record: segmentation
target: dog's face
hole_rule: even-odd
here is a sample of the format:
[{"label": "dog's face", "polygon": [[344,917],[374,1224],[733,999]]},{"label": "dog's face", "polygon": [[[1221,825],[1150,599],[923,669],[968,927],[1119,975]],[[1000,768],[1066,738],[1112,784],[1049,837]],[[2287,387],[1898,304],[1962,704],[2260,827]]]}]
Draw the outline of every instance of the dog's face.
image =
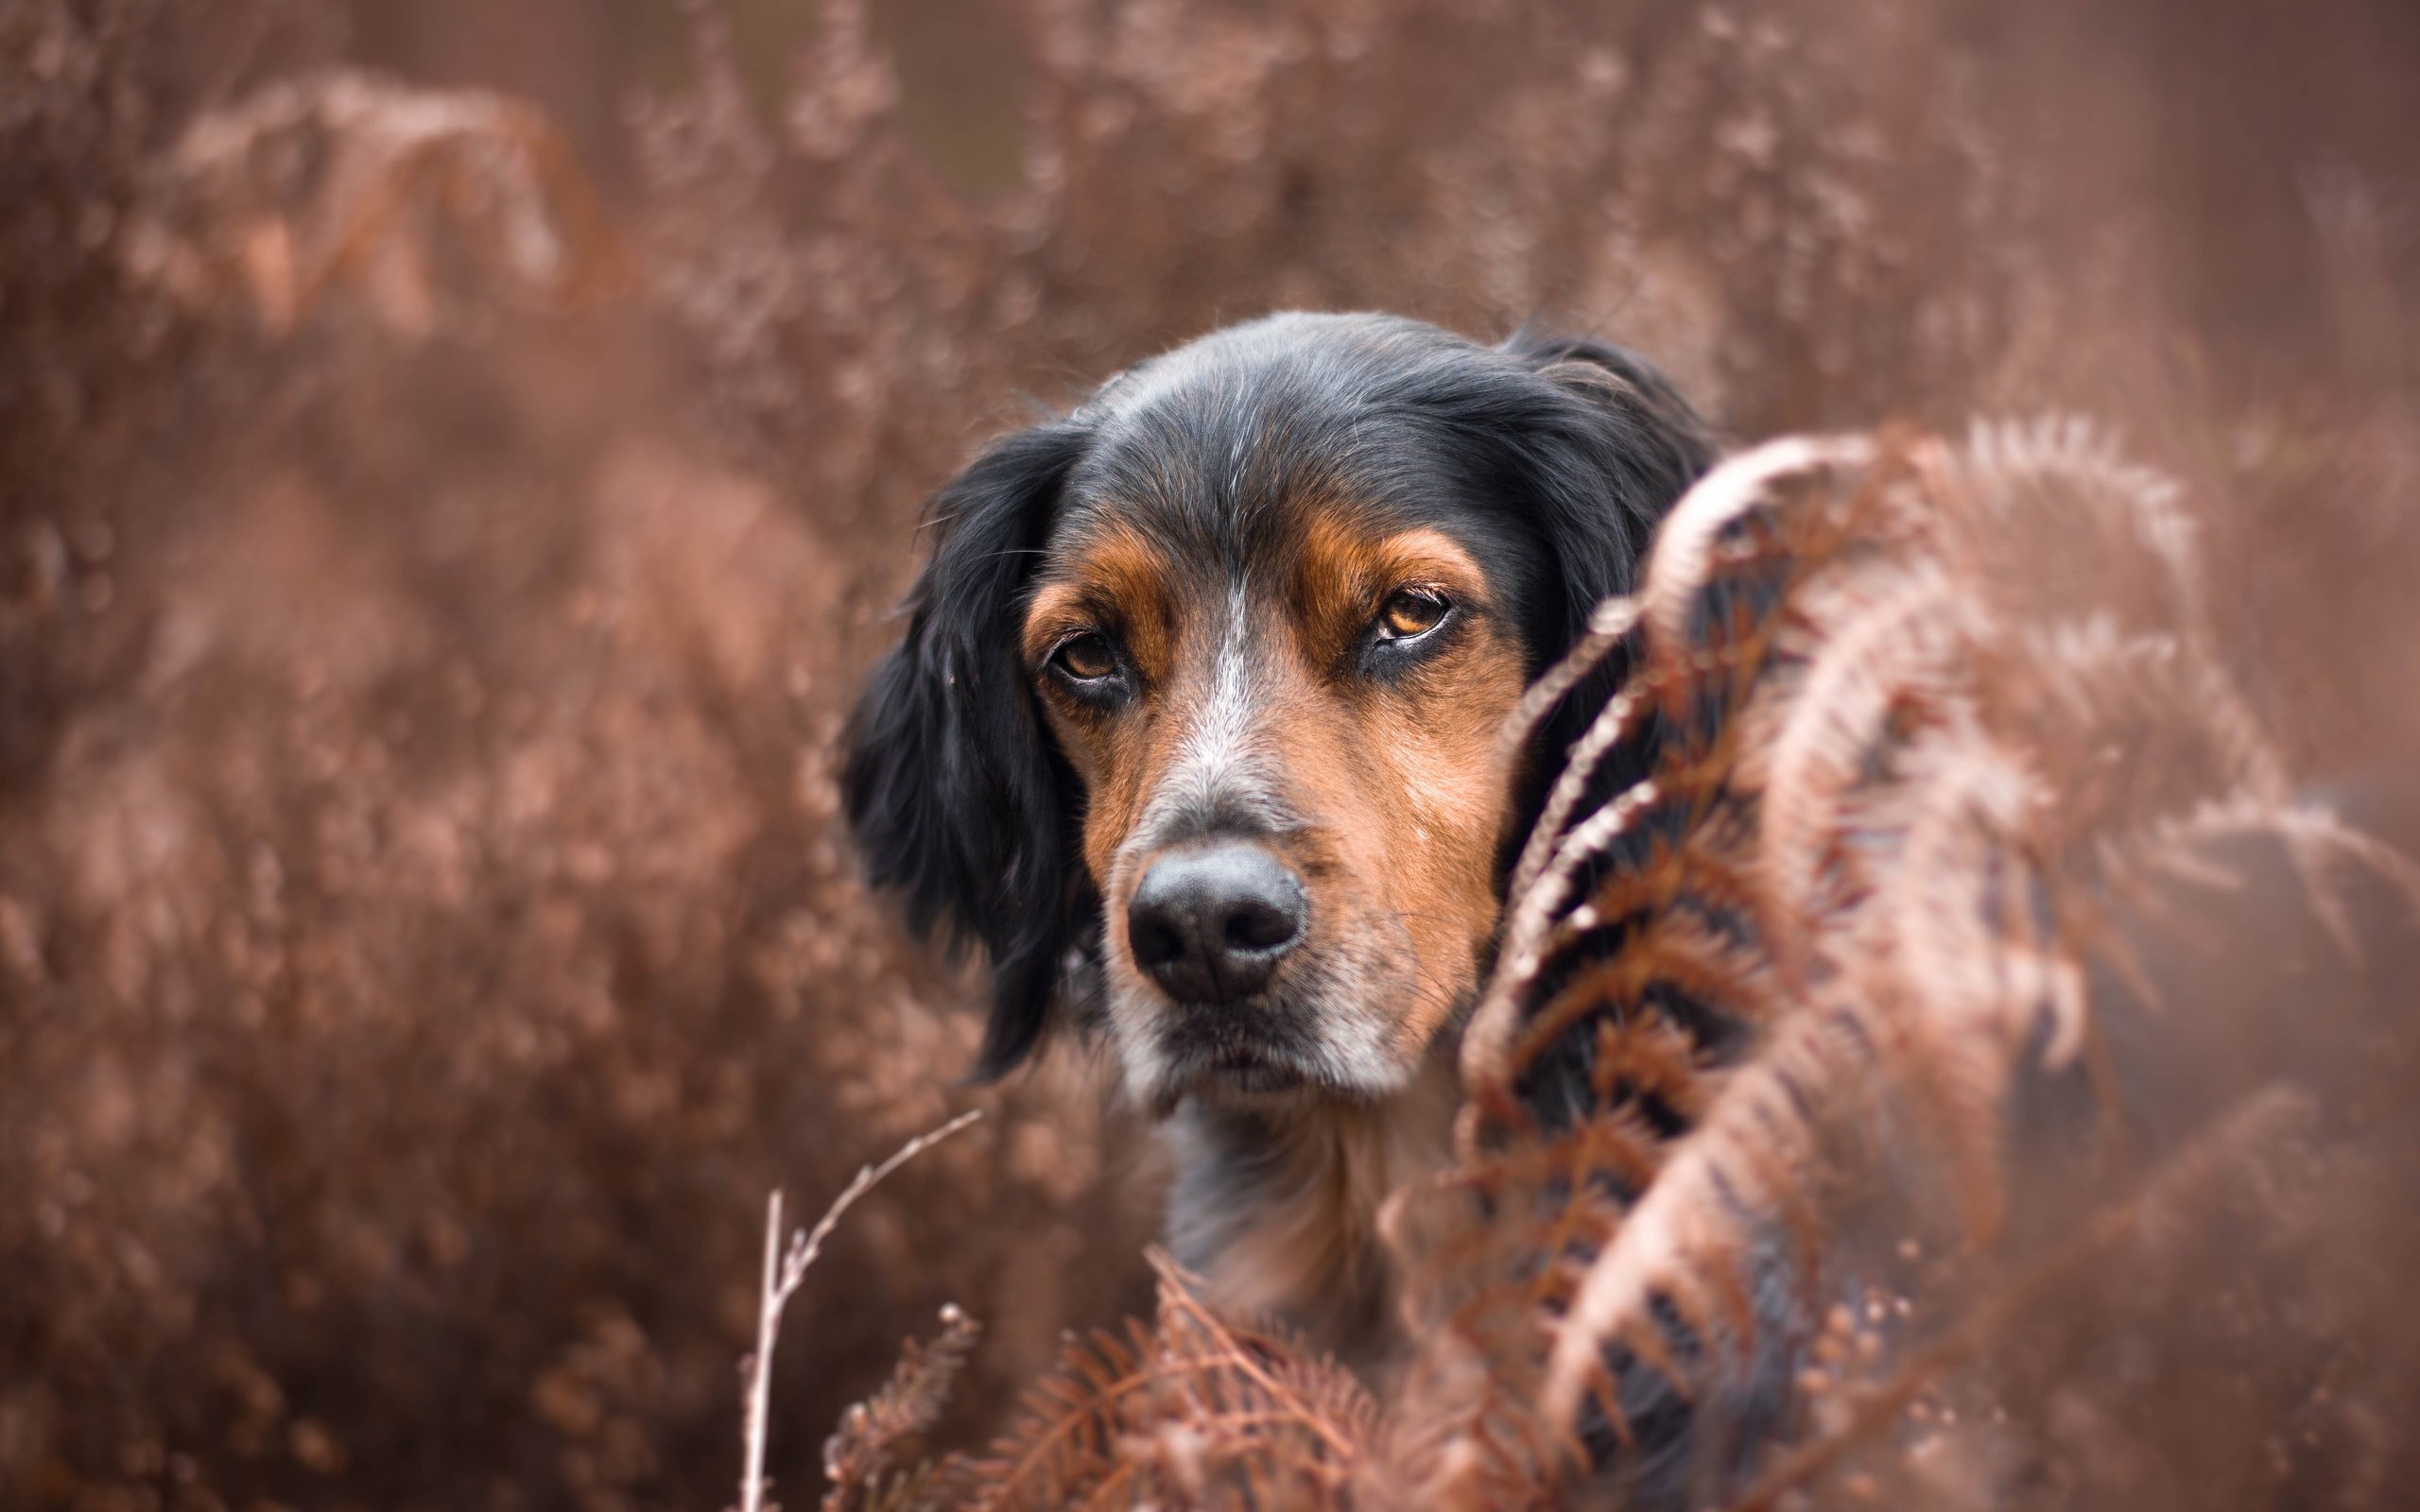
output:
[{"label": "dog's face", "polygon": [[1473,986],[1496,913],[1495,860],[1512,802],[1495,735],[1522,690],[1527,659],[1513,595],[1530,564],[1453,512],[1374,497],[1355,479],[1296,473],[1286,456],[1244,460],[1251,505],[1204,516],[1177,496],[1082,487],[1054,532],[1022,625],[1021,652],[1052,733],[1084,790],[1080,846],[1086,875],[1100,899],[1106,1021],[1131,1086],[1158,1105],[1187,1091],[1275,1091],[1305,1084],[1372,1093],[1400,1084]]},{"label": "dog's face", "polygon": [[1185,1096],[1374,1095],[1402,1085],[1476,988],[1496,920],[1503,850],[1523,818],[1524,786],[1496,738],[1528,677],[1562,650],[1597,599],[1626,589],[1648,526],[1706,460],[1693,416],[1651,373],[1619,352],[1571,342],[1484,349],[1418,324],[1372,317],[1281,317],[1219,335],[1120,375],[1066,421],[1010,438],[936,501],[947,532],[919,585],[908,642],[884,667],[858,715],[846,787],[877,878],[907,889],[913,915],[972,932],[992,950],[999,989],[986,1066],[1004,1070],[1037,1036],[1070,959],[1092,988],[1077,1007],[1104,1029],[1135,1093],[1163,1109]]}]

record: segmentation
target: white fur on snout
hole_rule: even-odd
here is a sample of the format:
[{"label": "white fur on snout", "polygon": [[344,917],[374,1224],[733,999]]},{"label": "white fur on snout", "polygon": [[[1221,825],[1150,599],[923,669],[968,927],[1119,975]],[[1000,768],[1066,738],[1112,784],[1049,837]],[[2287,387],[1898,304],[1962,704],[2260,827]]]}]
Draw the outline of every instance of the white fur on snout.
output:
[{"label": "white fur on snout", "polygon": [[1147,980],[1132,956],[1124,916],[1139,880],[1136,872],[1152,852],[1139,843],[1142,826],[1115,851],[1103,902],[1110,915],[1104,933],[1111,968],[1105,983],[1110,1036],[1124,1074],[1124,1086],[1147,1108],[1160,1100],[1172,1067],[1159,1032],[1163,1017],[1175,1009]]},{"label": "white fur on snout", "polygon": [[1209,693],[1186,735],[1175,762],[1137,829],[1138,834],[1159,843],[1168,828],[1210,816],[1232,820],[1259,819],[1273,829],[1277,816],[1270,765],[1255,715],[1255,669],[1249,626],[1249,583],[1240,575],[1230,586],[1220,643],[1214,659]]}]

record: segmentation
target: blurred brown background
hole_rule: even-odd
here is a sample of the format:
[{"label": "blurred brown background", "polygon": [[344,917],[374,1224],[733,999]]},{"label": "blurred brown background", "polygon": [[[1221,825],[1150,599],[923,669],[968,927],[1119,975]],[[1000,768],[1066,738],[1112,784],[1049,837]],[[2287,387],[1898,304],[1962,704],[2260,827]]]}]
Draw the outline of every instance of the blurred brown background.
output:
[{"label": "blurred brown background", "polygon": [[1391,307],[1492,337],[1530,318],[1622,339],[1663,361],[1733,436],[2060,409],[2091,413],[2200,501],[2238,663],[2313,782],[2408,816],[2420,735],[2420,11],[2404,3],[2049,0],[2037,4],[1149,0],[0,0],[0,1505],[690,1508],[729,1501],[766,1191],[815,1212],[858,1166],[964,1105],[993,1112],[856,1210],[794,1307],[778,1364],[773,1469],[793,1506],[815,1497],[821,1436],[948,1300],[989,1326],[950,1433],[979,1435],[1070,1327],[1137,1306],[1152,1173],[1080,1054],[996,1091],[965,1091],[973,991],[868,904],[836,821],[829,746],[914,561],[917,507],[979,439],[1173,340],[1276,306]]}]

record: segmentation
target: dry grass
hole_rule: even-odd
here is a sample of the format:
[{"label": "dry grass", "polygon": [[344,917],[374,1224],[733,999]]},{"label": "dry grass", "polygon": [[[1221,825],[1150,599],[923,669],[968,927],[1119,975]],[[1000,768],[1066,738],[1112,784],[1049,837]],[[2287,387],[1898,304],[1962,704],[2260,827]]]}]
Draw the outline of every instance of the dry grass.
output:
[{"label": "dry grass", "polygon": [[[2294,790],[2341,790],[2391,830],[2411,821],[2420,440],[2413,26],[2397,7],[2039,6],[1539,5],[1509,19],[1449,0],[1121,6],[963,0],[928,37],[883,9],[828,1],[793,73],[753,8],[626,9],[543,7],[650,93],[575,110],[577,143],[525,102],[354,72],[395,25],[274,0],[0,0],[0,1502],[14,1506],[713,1506],[727,1499],[765,1190],[825,1201],[868,1157],[948,1116],[972,1042],[967,983],[920,960],[861,895],[835,820],[827,746],[913,558],[915,508],[978,437],[1166,342],[1280,303],[1388,306],[1484,333],[1543,314],[1655,352],[1742,438],[2080,407],[2123,428],[2126,455],[2172,475],[2199,540],[2191,657],[2222,676]],[[2338,991],[2279,875],[2235,857],[2148,883],[2122,924],[2170,1007],[2144,1032],[2197,1073],[2137,1102],[2176,1149],[2282,1067],[2327,1093],[2317,1130],[2278,1143],[2202,1209],[2037,1287],[2020,1335],[1935,1374],[1817,1490],[1973,1504],[2393,1500],[2420,1339],[2385,1299],[2411,1249],[2400,1040],[2334,1019],[2211,1011],[2174,1036],[2183,1003],[2273,1004],[2266,978],[2194,965],[2193,927],[2301,969],[2286,997]],[[987,1120],[868,1197],[800,1296],[774,1390],[771,1472],[804,1501],[822,1433],[948,1300],[985,1323],[928,1448],[979,1442],[1058,1352],[1058,1334],[1148,1304],[1148,1202],[1076,1061],[982,1099]],[[1509,1497],[1564,1462],[1531,1408],[1548,1356],[1486,1349],[1536,1301],[1533,1239],[1406,1214],[1406,1241],[1438,1246],[1438,1355],[1382,1459]],[[1982,571],[2045,613],[2034,652],[2137,679],[2152,747],[2210,711],[2126,621],[2095,628],[2090,603],[2139,603],[2058,536]],[[2065,1117],[2016,1097],[2000,1209],[2019,1269],[2135,1187],[2066,1177]],[[1992,1307],[1998,1260],[1916,1289],[1948,1242],[1832,1217],[1927,1324]],[[1612,1166],[1634,1185],[1663,1157],[1587,1120],[1500,1177],[1537,1191]],[[1132,1452],[1173,1500],[1251,1458],[1248,1440],[1171,1435]],[[1012,109],[954,127],[932,71],[969,45]],[[1725,1097],[1644,1032],[1625,1051],[1693,1119],[1720,1120]],[[2034,770],[2100,813],[2135,812],[2125,761]],[[1755,865],[1776,896],[1825,886],[1820,823]],[[1629,1204],[1554,1209],[1577,1251],[1606,1254]],[[1786,780],[1837,798],[1841,769],[1819,725]],[[2044,696],[2042,751],[2113,715]],[[501,34],[490,9],[427,7],[432,36]],[[2241,811],[2166,813],[2151,850]],[[1837,671],[1841,713],[1883,696]]]}]

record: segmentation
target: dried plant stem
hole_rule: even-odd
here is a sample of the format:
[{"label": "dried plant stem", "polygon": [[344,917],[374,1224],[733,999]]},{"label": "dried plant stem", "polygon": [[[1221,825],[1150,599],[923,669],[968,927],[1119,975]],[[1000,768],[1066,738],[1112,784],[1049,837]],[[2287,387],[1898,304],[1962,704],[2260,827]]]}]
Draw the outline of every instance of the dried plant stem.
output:
[{"label": "dried plant stem", "polygon": [[786,1253],[781,1249],[782,1196],[778,1189],[769,1194],[757,1335],[754,1351],[745,1363],[744,1463],[738,1512],[763,1512],[766,1481],[763,1470],[769,1418],[770,1366],[782,1313],[844,1212],[876,1185],[916,1156],[978,1120],[982,1110],[974,1108],[909,1141],[881,1163],[861,1168],[811,1229],[793,1233]]}]

